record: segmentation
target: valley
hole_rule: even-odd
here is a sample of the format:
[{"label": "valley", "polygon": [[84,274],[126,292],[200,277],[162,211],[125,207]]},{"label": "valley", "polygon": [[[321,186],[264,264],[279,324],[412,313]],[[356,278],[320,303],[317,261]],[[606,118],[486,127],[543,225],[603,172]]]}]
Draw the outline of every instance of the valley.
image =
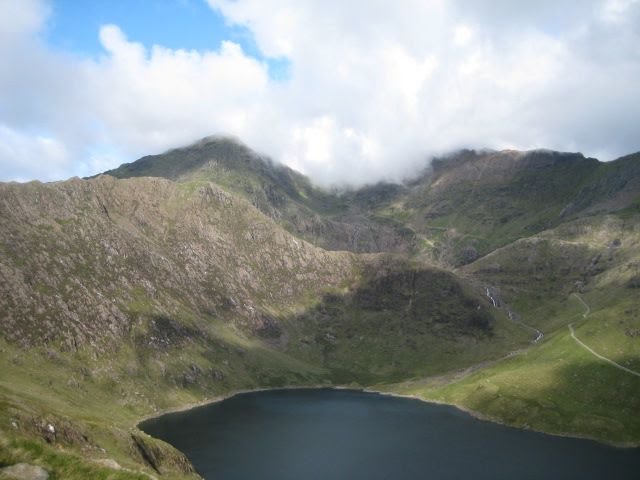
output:
[{"label": "valley", "polygon": [[136,426],[140,419],[244,390],[296,386],[340,386],[378,390],[454,405],[500,423],[561,435],[585,437],[620,446],[640,446],[640,268],[640,153],[605,163],[581,155],[544,151],[463,151],[425,163],[425,169],[401,184],[382,183],[356,189],[328,190],[314,186],[307,177],[258,154],[235,140],[212,136],[190,146],[147,157],[92,178],[46,183],[0,183],[0,467],[21,462],[43,464],[54,478],[167,479],[198,478],[187,458],[168,444],[144,434]]}]

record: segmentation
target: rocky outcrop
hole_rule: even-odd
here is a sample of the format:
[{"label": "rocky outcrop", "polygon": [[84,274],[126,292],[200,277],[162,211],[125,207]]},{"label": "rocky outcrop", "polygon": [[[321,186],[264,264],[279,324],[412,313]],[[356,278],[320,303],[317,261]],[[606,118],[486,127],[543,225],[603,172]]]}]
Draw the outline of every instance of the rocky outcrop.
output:
[{"label": "rocky outcrop", "polygon": [[151,347],[177,346],[203,334],[202,330],[171,319],[180,311],[227,319],[249,329],[260,327],[264,320],[253,313],[275,305],[294,304],[319,285],[337,286],[350,277],[355,262],[350,254],[326,252],[290,235],[244,201],[209,184],[188,192],[168,180],[146,178],[126,180],[102,177],[88,181],[73,180],[51,184],[0,184],[0,216],[3,226],[0,236],[0,323],[5,339],[25,345],[61,343],[63,349],[72,351],[88,344],[100,349],[142,330]]},{"label": "rocky outcrop", "polygon": [[243,197],[255,207],[292,233],[322,248],[335,251],[346,250],[357,252],[408,252],[413,246],[413,233],[405,227],[383,222],[371,215],[372,209],[388,203],[402,195],[405,189],[402,185],[382,184],[345,192],[329,192],[312,185],[308,178],[283,165],[277,164],[267,158],[252,151],[237,140],[223,137],[209,137],[187,147],[172,150],[160,155],[148,156],[105,173],[120,179],[147,176],[166,178],[180,183],[204,179],[209,180]]},{"label": "rocky outcrop", "polygon": [[0,478],[8,480],[49,480],[49,473],[43,468],[39,466],[22,463],[19,463],[8,467],[0,468]]},{"label": "rocky outcrop", "polygon": [[152,438],[142,433],[132,433],[131,438],[133,448],[142,462],[146,464],[156,472],[161,475],[170,472],[179,472],[185,474],[192,474],[196,472],[188,459],[180,452],[158,440]]}]

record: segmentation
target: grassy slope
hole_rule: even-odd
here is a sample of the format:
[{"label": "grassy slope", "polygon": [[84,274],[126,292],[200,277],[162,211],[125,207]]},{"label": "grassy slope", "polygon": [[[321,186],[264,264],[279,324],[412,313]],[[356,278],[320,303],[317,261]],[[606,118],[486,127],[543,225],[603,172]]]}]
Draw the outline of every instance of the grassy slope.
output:
[{"label": "grassy slope", "polygon": [[635,155],[604,163],[575,154],[542,151],[520,152],[471,152],[460,153],[447,159],[435,161],[433,170],[414,182],[408,195],[381,207],[379,215],[402,221],[415,232],[419,240],[415,247],[424,255],[449,265],[460,265],[468,263],[499,248],[584,215],[617,210],[635,204],[634,210],[638,213],[638,193],[640,189],[640,157]]},{"label": "grassy slope", "polygon": [[[518,268],[526,273],[540,262],[540,255],[522,242],[499,251],[469,267],[473,273],[502,286],[504,298],[522,315],[523,320],[546,331],[546,340],[522,353],[450,382],[446,379],[425,379],[392,386],[393,390],[433,400],[456,404],[493,419],[513,425],[555,433],[589,437],[621,444],[640,444],[640,420],[636,414],[640,408],[640,378],[620,370],[597,358],[580,346],[570,335],[568,324],[574,323],[577,337],[600,354],[628,368],[640,371],[640,296],[637,288],[632,288],[629,281],[637,276],[640,247],[637,218],[621,218],[608,216],[579,220],[542,234],[544,241],[544,260],[583,266],[583,271],[574,273],[583,281],[580,296],[588,306],[588,311],[578,299],[576,285],[563,286],[564,277],[544,277],[528,282],[515,282],[516,278],[529,277],[515,274]],[[531,261],[531,266],[511,250],[525,251]],[[482,271],[484,265],[500,263],[502,267]],[[620,241],[619,247],[610,247],[616,239]],[[550,298],[536,294],[540,289]],[[572,248],[567,252],[566,244],[569,240]],[[588,262],[582,261],[586,251]],[[558,236],[567,239],[558,243]]]},{"label": "grassy slope", "polygon": [[[398,386],[396,390],[430,399],[459,405],[496,420],[520,427],[525,427],[553,433],[586,436],[609,442],[638,445],[640,434],[640,420],[637,415],[640,405],[640,379],[599,360],[581,347],[572,339],[567,328],[562,328],[549,335],[546,341],[522,354],[475,373],[459,381],[443,386],[408,384]],[[617,341],[624,336],[614,333],[600,323],[617,321],[616,314],[606,307],[578,325],[576,335],[595,350],[617,361],[630,366],[638,364],[638,342],[625,352]],[[579,322],[583,314],[566,312],[565,320]],[[635,328],[640,327],[640,322],[634,321]]]},{"label": "grassy slope", "polygon": [[[8,339],[0,344],[0,401],[1,463],[24,461],[44,464],[57,478],[83,478],[104,475],[94,461],[113,458],[123,467],[152,474],[156,470],[144,461],[134,442],[141,435],[133,425],[143,416],[242,389],[352,382],[362,385],[468,366],[477,361],[504,354],[512,345],[526,341],[522,330],[493,315],[483,298],[451,274],[413,264],[399,257],[374,255],[357,258],[348,252],[327,252],[295,239],[243,200],[208,184],[190,182],[179,184],[157,179],[116,180],[105,177],[84,181],[74,180],[52,184],[4,185],[0,208],[6,227],[2,232],[0,271],[3,280],[2,319]],[[143,436],[144,441],[159,451],[157,469],[170,478],[188,476],[182,456],[160,442]],[[54,441],[46,443],[48,423],[59,432]],[[119,478],[138,475],[120,471]],[[339,309],[329,299],[338,297]]]},{"label": "grassy slope", "polygon": [[[98,470],[88,468],[100,459],[114,459],[122,466],[136,472],[156,473],[143,460],[132,442],[132,432],[161,449],[159,468],[165,478],[190,478],[182,469],[183,460],[171,448],[138,432],[135,426],[141,417],[156,413],[161,410],[186,405],[241,389],[296,384],[314,384],[324,381],[321,370],[260,346],[244,351],[242,361],[232,359],[229,363],[231,373],[215,385],[175,385],[151,369],[130,375],[126,373],[128,368],[136,368],[138,352],[124,348],[108,359],[91,360],[90,352],[57,355],[53,363],[45,348],[27,352],[3,343],[2,348],[3,371],[0,380],[0,412],[1,436],[4,446],[0,450],[0,463],[35,462],[44,466],[58,478],[70,479],[99,478]],[[180,364],[191,365],[194,361],[207,366],[206,358],[190,349],[166,354],[178,357]],[[51,445],[41,439],[49,422],[61,433]],[[112,478],[141,478],[136,473],[130,473]],[[101,372],[107,362],[111,363],[107,372]],[[167,368],[179,368],[165,360]],[[89,373],[83,378],[77,374],[84,371]],[[161,359],[155,357],[154,362],[160,363]],[[10,427],[14,421],[18,428]]]},{"label": "grassy slope", "polygon": [[[488,302],[467,284],[448,272],[419,264],[398,264],[382,259],[369,268],[357,288],[344,295],[326,295],[320,303],[296,317],[288,350],[294,357],[303,358],[313,364],[320,364],[331,371],[333,380],[342,383],[368,384],[386,382],[467,367],[480,361],[501,356],[512,349],[527,344],[529,332],[507,320],[489,307]],[[320,348],[310,349],[316,343]]]}]

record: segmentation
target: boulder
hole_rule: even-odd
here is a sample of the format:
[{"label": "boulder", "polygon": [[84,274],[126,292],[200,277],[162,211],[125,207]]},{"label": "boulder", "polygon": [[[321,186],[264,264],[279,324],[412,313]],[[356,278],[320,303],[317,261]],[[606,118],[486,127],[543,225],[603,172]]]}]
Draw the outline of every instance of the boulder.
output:
[{"label": "boulder", "polygon": [[0,477],[3,478],[19,480],[48,480],[49,474],[46,470],[39,466],[21,463],[0,469]]}]

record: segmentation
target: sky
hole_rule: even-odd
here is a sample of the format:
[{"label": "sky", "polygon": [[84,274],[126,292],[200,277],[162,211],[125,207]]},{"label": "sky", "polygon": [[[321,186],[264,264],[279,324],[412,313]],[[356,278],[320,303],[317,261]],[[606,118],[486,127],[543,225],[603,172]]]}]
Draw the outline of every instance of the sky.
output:
[{"label": "sky", "polygon": [[321,185],[353,185],[405,178],[423,166],[429,157],[463,148],[523,149],[542,148],[576,151],[607,161],[640,150],[640,0],[539,0],[531,3],[506,0],[349,0],[91,0],[0,0],[0,181],[55,180],[95,174],[146,155],[189,144],[208,135],[231,135],[255,150],[304,173]]}]

